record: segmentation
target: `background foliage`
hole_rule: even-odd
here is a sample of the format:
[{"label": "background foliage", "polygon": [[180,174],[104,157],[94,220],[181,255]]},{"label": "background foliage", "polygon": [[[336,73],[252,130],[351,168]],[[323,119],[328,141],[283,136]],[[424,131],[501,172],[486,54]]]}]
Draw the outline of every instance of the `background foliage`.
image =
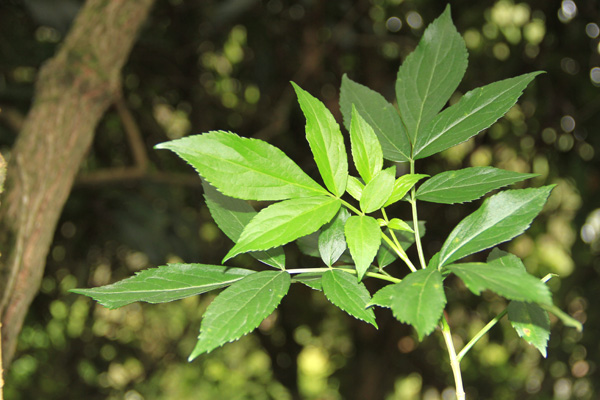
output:
[{"label": "background foliage", "polygon": [[[296,1],[258,0],[199,1],[160,0],[156,6],[124,70],[123,89],[128,110],[133,115],[150,162],[146,172],[131,178],[124,169],[135,165],[134,151],[127,139],[131,128],[114,108],[107,113],[59,223],[40,293],[29,312],[16,357],[7,376],[6,398],[82,399],[297,399],[442,399],[452,383],[438,334],[418,342],[414,332],[385,313],[377,312],[379,331],[330,307],[318,292],[295,286],[280,307],[254,334],[188,364],[185,360],[193,347],[202,312],[211,301],[210,295],[159,305],[134,304],[111,312],[86,298],[66,293],[70,288],[98,286],[121,279],[140,269],[170,262],[219,263],[232,244],[210,220],[199,180],[189,168],[169,153],[150,150],[158,142],[219,128],[266,140],[281,149],[315,177],[317,173],[304,140],[304,119],[289,81],[293,81],[322,100],[341,122],[337,95],[343,73],[393,99],[395,76],[399,63],[415,48],[424,27],[442,12],[446,4],[431,0]],[[531,185],[557,184],[546,208],[529,231],[503,247],[523,258],[529,271],[540,276],[552,271],[562,277],[549,281],[558,305],[586,324],[583,335],[554,322],[546,360],[533,347],[522,343],[505,320],[462,361],[466,388],[469,399],[595,399],[600,391],[600,347],[594,333],[600,329],[598,314],[590,309],[600,288],[600,223],[598,151],[600,139],[595,130],[600,122],[600,18],[596,0],[514,2],[506,0],[478,2],[451,1],[453,19],[469,48],[469,67],[459,92],[531,71],[544,70],[510,112],[484,134],[421,163],[418,170],[431,174],[464,167],[493,165],[515,171],[538,173]],[[81,2],[74,0],[11,0],[0,3],[0,144],[7,155],[31,101],[36,71],[56,50]],[[446,288],[456,340],[466,340],[506,304],[491,294],[482,305],[455,279]],[[419,212],[429,220],[425,252],[433,255],[457,221],[477,208],[478,202],[450,208],[424,203]],[[290,264],[301,265],[306,258],[290,248]],[[241,256],[232,261],[239,266],[255,265],[253,258]]]}]

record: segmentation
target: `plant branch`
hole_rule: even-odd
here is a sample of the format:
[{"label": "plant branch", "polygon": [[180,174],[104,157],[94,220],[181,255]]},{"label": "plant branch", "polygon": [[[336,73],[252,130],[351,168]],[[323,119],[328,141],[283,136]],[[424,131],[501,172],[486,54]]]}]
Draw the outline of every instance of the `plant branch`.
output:
[{"label": "plant branch", "polygon": [[[421,241],[419,230],[417,209],[416,202],[416,190],[414,185],[411,190],[411,199],[410,201],[412,209],[413,223],[413,228],[415,236],[415,241],[417,248],[420,263],[422,269],[425,269],[426,267]],[[415,162],[411,158],[410,165],[410,173],[413,174],[415,173]]]},{"label": "plant branch", "polygon": [[450,364],[453,372],[455,382],[456,392],[456,396],[457,400],[465,400],[465,394],[462,381],[462,376],[460,368],[460,359],[457,357],[454,345],[450,328],[447,321],[445,313],[441,321],[442,334],[445,341],[447,347],[450,360]]},{"label": "plant branch", "polygon": [[382,237],[386,242],[406,264],[413,273],[417,270],[404,251],[399,245],[396,239],[396,243],[392,242],[391,238],[390,240],[382,231]]},{"label": "plant branch", "polygon": [[[330,268],[328,267],[326,268],[310,268],[288,269],[285,270],[290,274],[311,273],[323,273],[328,271],[332,269],[340,270],[357,276],[357,271],[352,268],[334,267]],[[379,273],[371,272],[366,272],[365,276],[387,281],[394,283],[397,283],[401,282],[401,279]]]}]

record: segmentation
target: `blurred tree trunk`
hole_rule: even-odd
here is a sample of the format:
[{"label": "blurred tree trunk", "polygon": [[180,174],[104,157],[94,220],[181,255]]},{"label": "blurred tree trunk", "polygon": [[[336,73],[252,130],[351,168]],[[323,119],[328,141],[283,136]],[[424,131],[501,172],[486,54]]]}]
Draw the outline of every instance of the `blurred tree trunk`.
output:
[{"label": "blurred tree trunk", "polygon": [[41,67],[37,81],[34,102],[10,155],[0,215],[0,310],[2,325],[2,353],[5,369],[10,362],[16,347],[16,341],[28,309],[40,286],[46,259],[60,214],[70,191],[79,166],[91,143],[98,122],[121,88],[121,69],[128,57],[141,25],[146,19],[154,0],[88,0],[81,9],[69,32],[56,55]]}]

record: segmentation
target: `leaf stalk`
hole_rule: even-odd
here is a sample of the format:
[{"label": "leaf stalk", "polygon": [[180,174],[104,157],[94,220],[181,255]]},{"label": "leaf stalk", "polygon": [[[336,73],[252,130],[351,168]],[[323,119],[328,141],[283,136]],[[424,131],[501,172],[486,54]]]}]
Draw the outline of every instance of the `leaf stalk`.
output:
[{"label": "leaf stalk", "polygon": [[460,359],[457,357],[454,345],[450,328],[446,318],[445,312],[441,322],[442,334],[447,347],[450,360],[450,364],[453,372],[455,382],[456,396],[457,400],[464,400],[466,399],[464,390],[463,386],[462,377],[460,366]]}]

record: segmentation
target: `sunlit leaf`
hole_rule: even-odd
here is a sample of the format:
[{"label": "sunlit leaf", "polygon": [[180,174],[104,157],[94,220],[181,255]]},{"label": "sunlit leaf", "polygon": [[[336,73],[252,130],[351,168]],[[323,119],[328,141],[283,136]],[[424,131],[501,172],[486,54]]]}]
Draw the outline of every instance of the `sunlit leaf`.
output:
[{"label": "sunlit leaf", "polygon": [[354,163],[360,175],[363,179],[365,183],[369,183],[382,169],[383,163],[383,156],[381,146],[377,137],[373,129],[360,115],[353,103],[352,108],[352,118],[350,130],[351,148]]},{"label": "sunlit leaf", "polygon": [[291,282],[289,274],[283,271],[279,272],[273,271],[262,271],[251,275],[231,286],[219,294],[208,307],[203,317],[198,341],[189,358],[190,362],[201,354],[209,352],[226,343],[234,341],[254,330],[267,317],[274,311],[288,291]]},{"label": "sunlit leaf", "polygon": [[379,224],[375,218],[368,216],[352,216],[346,221],[345,230],[346,241],[352,257],[355,263],[359,281],[362,279],[376,255],[381,243],[381,232]]},{"label": "sunlit leaf", "polygon": [[169,265],[144,270],[131,277],[109,285],[88,289],[73,289],[71,292],[89,296],[111,310],[128,304],[140,301],[151,303],[164,303],[203,293],[228,286],[255,272],[250,270],[215,265],[197,264],[169,264]]},{"label": "sunlit leaf", "polygon": [[344,232],[344,227],[346,222],[350,215],[346,208],[342,207],[332,221],[325,225],[321,230],[318,240],[319,253],[324,263],[329,266],[333,265],[341,256],[347,248]]},{"label": "sunlit leaf", "polygon": [[536,174],[528,174],[509,171],[491,167],[474,167],[453,171],[446,171],[434,176],[422,184],[417,191],[417,200],[449,204],[468,202],[479,198],[491,191],[516,182],[531,178],[536,176]]},{"label": "sunlit leaf", "polygon": [[385,98],[375,91],[353,81],[344,74],[342,78],[342,83],[340,91],[340,108],[343,116],[345,128],[351,130],[352,110],[353,104],[358,112],[373,129],[378,138],[381,145],[384,158],[393,161],[401,162],[410,160],[411,145],[398,112]]},{"label": "sunlit leaf", "polygon": [[461,221],[448,236],[440,252],[439,263],[442,266],[466,256],[491,247],[509,240],[525,231],[542,209],[553,187],[552,185],[533,189],[507,190],[486,199],[481,207]]},{"label": "sunlit leaf", "polygon": [[401,116],[412,143],[426,124],[441,110],[457,87],[466,71],[468,56],[464,40],[453,24],[450,14],[449,4],[443,13],[427,27],[417,47],[404,61],[399,69],[396,84],[396,94]]},{"label": "sunlit leaf", "polygon": [[319,196],[286,200],[272,205],[260,211],[245,227],[238,241],[225,257],[224,261],[236,255],[250,251],[265,250],[286,244],[298,238],[314,232],[334,217],[341,205],[340,200],[327,196]]},{"label": "sunlit leaf", "polygon": [[345,192],[348,170],[347,156],[343,138],[339,126],[330,112],[323,103],[308,93],[292,82],[292,84],[297,94],[298,100],[306,118],[306,137],[308,141],[318,168],[326,187],[334,194],[339,197]]},{"label": "sunlit leaf", "polygon": [[170,149],[195,168],[201,176],[227,196],[249,200],[281,200],[290,198],[320,195],[324,195],[328,192],[313,180],[279,149],[261,140],[244,138],[229,132],[219,131],[213,131],[203,134],[186,137],[157,145],[156,149]]},{"label": "sunlit leaf", "polygon": [[539,350],[543,357],[547,357],[547,345],[550,335],[550,321],[547,312],[537,304],[515,301],[511,301],[508,307],[508,318],[511,324],[521,338],[531,344]]},{"label": "sunlit leaf", "polygon": [[360,200],[360,208],[365,213],[371,213],[381,208],[391,196],[394,186],[396,167],[394,166],[381,171],[368,183],[366,185],[362,192]]},{"label": "sunlit leaf", "polygon": [[[246,201],[226,196],[217,191],[214,187],[203,181],[204,196],[211,215],[219,228],[236,244],[244,228],[257,213]],[[285,256],[282,246],[264,251],[250,252],[249,254],[258,260],[268,265],[281,269],[285,269]]]}]

